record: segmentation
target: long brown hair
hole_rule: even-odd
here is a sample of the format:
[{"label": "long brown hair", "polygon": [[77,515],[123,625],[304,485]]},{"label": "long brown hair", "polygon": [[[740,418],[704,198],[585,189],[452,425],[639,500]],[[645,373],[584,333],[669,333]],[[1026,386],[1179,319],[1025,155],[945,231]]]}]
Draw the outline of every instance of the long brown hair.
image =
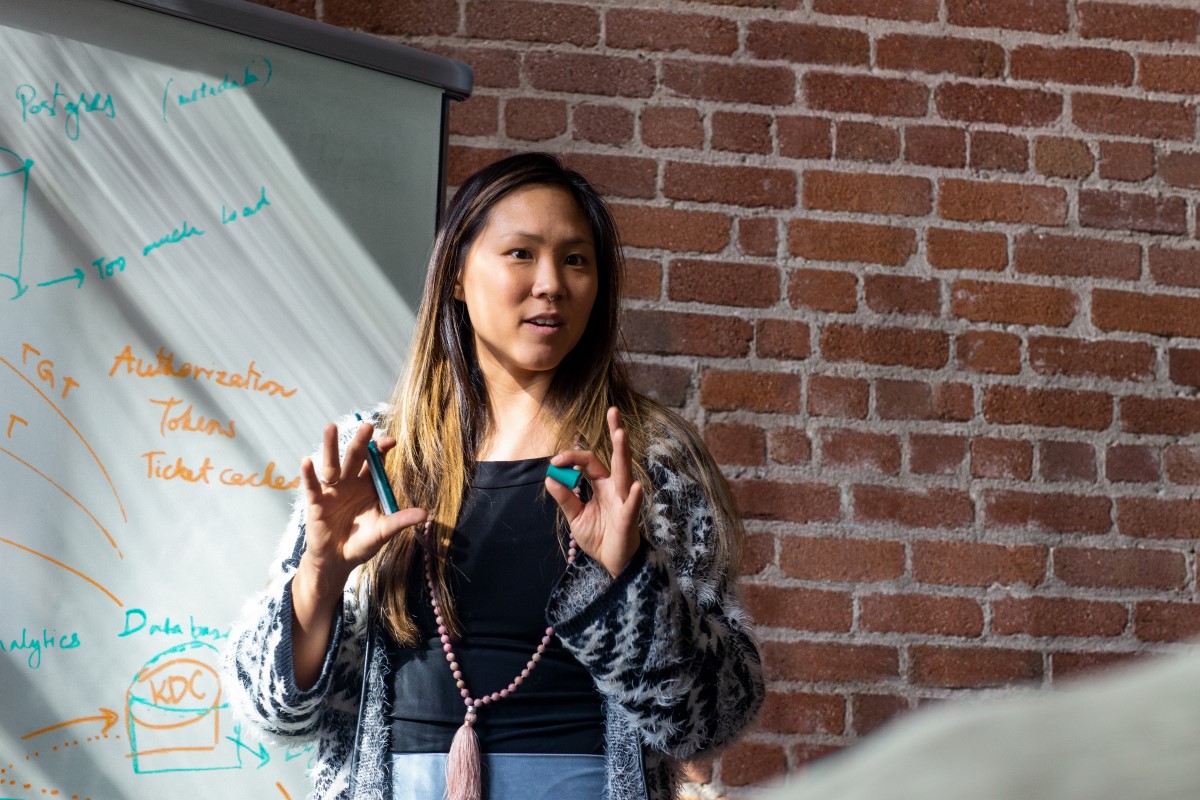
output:
[{"label": "long brown hair", "polygon": [[[541,152],[510,156],[481,169],[464,182],[451,201],[435,238],[409,358],[393,393],[385,426],[399,444],[387,456],[387,471],[401,507],[422,507],[430,513],[436,577],[447,625],[456,636],[462,633],[448,588],[445,566],[450,539],[475,467],[475,455],[489,429],[486,386],[474,352],[474,337],[464,304],[454,298],[454,286],[471,245],[487,223],[492,208],[511,192],[534,185],[566,188],[580,206],[592,229],[598,278],[597,296],[581,339],[556,368],[543,405],[546,415],[556,427],[556,451],[580,444],[595,451],[606,464],[612,459],[604,412],[613,404],[620,410],[634,456],[634,472],[651,503],[651,486],[645,468],[647,434],[675,433],[694,460],[698,479],[734,529],[718,532],[722,556],[735,559],[741,534],[724,481],[691,426],[630,389],[624,364],[618,353],[622,256],[616,225],[602,197],[582,175],[565,167],[558,158]],[[372,586],[372,602],[397,643],[415,645],[419,635],[408,607],[408,575],[417,546],[417,532],[408,529],[395,538],[365,567]]]}]

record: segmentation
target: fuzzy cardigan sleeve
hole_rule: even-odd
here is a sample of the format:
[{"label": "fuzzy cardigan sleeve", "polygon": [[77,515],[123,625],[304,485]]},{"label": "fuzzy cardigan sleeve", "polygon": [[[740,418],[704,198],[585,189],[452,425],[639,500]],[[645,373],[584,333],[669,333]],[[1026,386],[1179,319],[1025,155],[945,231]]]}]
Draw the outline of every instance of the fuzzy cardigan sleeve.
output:
[{"label": "fuzzy cardigan sleeve", "polygon": [[[621,709],[649,747],[680,760],[727,744],[751,721],[763,702],[764,690],[760,656],[746,616],[739,605],[730,565],[713,559],[714,509],[697,482],[652,456],[647,465],[654,490],[652,507],[644,514],[643,541],[630,563],[615,580],[594,562],[584,559],[564,577],[552,596],[547,615],[563,645],[587,667],[601,691]],[[582,596],[592,598],[582,605],[571,599]]]}]

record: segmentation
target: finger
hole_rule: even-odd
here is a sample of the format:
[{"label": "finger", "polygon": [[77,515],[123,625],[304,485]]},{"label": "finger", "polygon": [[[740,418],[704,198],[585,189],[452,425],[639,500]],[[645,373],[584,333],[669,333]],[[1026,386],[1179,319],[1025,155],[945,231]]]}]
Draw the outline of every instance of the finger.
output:
[{"label": "finger", "polygon": [[338,444],[338,432],[335,424],[331,423],[325,427],[323,437],[322,467],[321,476],[322,481],[326,483],[335,483],[340,478],[340,468],[338,464],[339,451]]},{"label": "finger", "polygon": [[628,438],[624,429],[621,424],[619,413],[615,407],[609,407],[607,415],[610,436],[613,448],[611,467],[611,474],[619,496],[625,498],[628,494],[632,480],[631,454],[628,443]]},{"label": "finger", "polygon": [[628,496],[622,505],[622,511],[626,516],[626,518],[636,523],[639,512],[642,499],[643,491],[642,485],[639,481],[635,481],[631,485]]},{"label": "finger", "polygon": [[583,510],[584,505],[578,496],[566,486],[548,477],[544,481],[546,490],[561,508],[568,523],[572,523]]},{"label": "finger", "polygon": [[300,467],[300,475],[304,486],[307,503],[311,505],[315,503],[320,499],[322,491],[320,482],[318,479],[312,459],[308,457],[302,459]]},{"label": "finger", "polygon": [[339,472],[339,480],[361,474],[365,464],[366,456],[373,429],[369,423],[364,423],[355,433],[347,446]]},{"label": "finger", "polygon": [[407,508],[382,517],[379,521],[377,528],[381,539],[381,546],[400,532],[409,527],[424,523],[428,518],[428,514],[424,509],[416,508]]},{"label": "finger", "polygon": [[579,468],[589,480],[601,480],[609,477],[609,471],[592,451],[584,450],[570,450],[559,453],[551,459],[554,464],[561,467],[572,466]]}]

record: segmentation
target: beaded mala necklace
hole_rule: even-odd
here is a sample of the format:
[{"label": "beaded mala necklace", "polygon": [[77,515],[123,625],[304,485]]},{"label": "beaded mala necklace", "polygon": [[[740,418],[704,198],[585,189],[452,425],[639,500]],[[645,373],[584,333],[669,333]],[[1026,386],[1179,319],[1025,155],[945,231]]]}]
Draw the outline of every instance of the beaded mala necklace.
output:
[{"label": "beaded mala necklace", "polygon": [[[547,627],[538,645],[523,669],[505,688],[477,698],[473,697],[468,688],[441,610],[437,587],[433,579],[431,521],[426,521],[424,533],[424,554],[425,575],[442,648],[453,678],[466,707],[464,721],[453,738],[447,761],[446,788],[446,800],[480,800],[482,792],[480,753],[477,735],[474,728],[479,708],[504,699],[516,691],[537,665],[554,635],[554,626]],[[571,536],[567,552],[568,568],[574,564],[577,553],[575,540]]]}]

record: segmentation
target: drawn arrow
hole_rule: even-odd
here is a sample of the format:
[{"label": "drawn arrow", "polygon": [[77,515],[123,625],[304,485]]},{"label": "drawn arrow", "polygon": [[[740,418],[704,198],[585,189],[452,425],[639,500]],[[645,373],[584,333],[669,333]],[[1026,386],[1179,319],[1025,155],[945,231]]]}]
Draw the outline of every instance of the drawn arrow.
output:
[{"label": "drawn arrow", "polygon": [[241,730],[240,725],[234,725],[234,736],[226,736],[225,738],[236,746],[240,763],[241,756],[240,752],[243,748],[259,759],[258,769],[260,769],[270,761],[270,755],[264,744],[259,742],[257,751],[252,747],[241,739]]},{"label": "drawn arrow", "polygon": [[101,731],[103,737],[120,719],[119,715],[110,709],[99,707],[100,715],[76,718],[25,734],[21,739],[26,740],[56,730],[82,723],[103,721],[104,725]]},{"label": "drawn arrow", "polygon": [[77,288],[81,288],[85,278],[85,274],[82,268],[76,267],[73,274],[60,278],[36,284],[40,287],[45,287],[64,282],[74,280],[78,281]]}]

